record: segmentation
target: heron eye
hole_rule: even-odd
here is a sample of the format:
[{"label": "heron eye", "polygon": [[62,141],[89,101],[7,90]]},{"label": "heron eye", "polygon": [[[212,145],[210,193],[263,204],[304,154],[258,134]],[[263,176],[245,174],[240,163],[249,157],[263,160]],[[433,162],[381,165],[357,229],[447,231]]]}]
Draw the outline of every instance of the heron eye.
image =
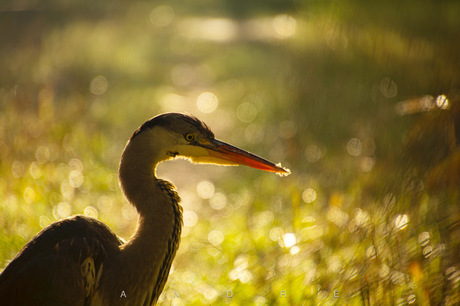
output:
[{"label": "heron eye", "polygon": [[195,139],[195,135],[190,133],[191,134],[186,134],[185,137],[185,139],[189,142],[193,141]]}]

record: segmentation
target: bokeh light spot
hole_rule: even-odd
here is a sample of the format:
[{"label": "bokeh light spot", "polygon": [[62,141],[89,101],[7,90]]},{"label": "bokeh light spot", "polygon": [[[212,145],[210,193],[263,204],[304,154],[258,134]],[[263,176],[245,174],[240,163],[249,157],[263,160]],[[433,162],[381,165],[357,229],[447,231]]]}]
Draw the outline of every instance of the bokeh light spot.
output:
[{"label": "bokeh light spot", "polygon": [[97,219],[98,217],[98,211],[95,207],[91,206],[87,206],[84,210],[84,215],[89,217]]},{"label": "bokeh light spot", "polygon": [[318,147],[320,146],[315,145],[311,144],[313,145],[308,145],[305,150],[305,157],[307,160],[308,161],[312,163],[319,161],[325,154],[325,149]]},{"label": "bokeh light spot", "polygon": [[235,259],[234,264],[235,268],[241,271],[242,270],[246,269],[249,265],[249,260],[247,255],[242,255],[244,254],[240,255]]},{"label": "bokeh light spot", "polygon": [[218,292],[213,288],[209,286],[208,286],[204,289],[203,293],[205,297],[208,301],[213,302],[218,296]]},{"label": "bokeh light spot", "polygon": [[236,112],[237,118],[241,121],[245,123],[249,123],[253,121],[256,117],[258,112],[257,109],[254,104],[248,102],[244,102],[237,107]]},{"label": "bokeh light spot", "polygon": [[379,276],[383,279],[387,278],[388,277],[390,272],[390,268],[387,265],[383,264],[379,271]]},{"label": "bokeh light spot", "polygon": [[245,255],[240,255],[235,259],[234,264],[234,269],[229,272],[229,275],[230,279],[235,280],[239,280],[243,283],[247,283],[253,279],[253,276],[251,272],[246,269],[249,267],[249,260],[247,256]]},{"label": "bokeh light spot", "polygon": [[281,38],[287,38],[292,36],[296,33],[297,25],[296,19],[294,17],[284,14],[280,14],[282,15],[277,15],[273,20],[273,27],[277,35]]},{"label": "bokeh light spot", "polygon": [[37,160],[38,163],[43,164],[49,161],[51,154],[49,148],[45,146],[39,146],[36,150],[35,152],[35,156]]},{"label": "bokeh light spot", "polygon": [[22,177],[23,176],[25,172],[25,168],[23,163],[17,160],[13,162],[12,167],[12,171],[13,177],[18,178]]},{"label": "bokeh light spot", "polygon": [[39,221],[40,227],[43,228],[47,227],[51,222],[49,218],[47,216],[43,215],[41,217],[40,215]]},{"label": "bokeh light spot", "polygon": [[347,143],[346,147],[349,154],[353,156],[358,156],[361,154],[362,150],[362,144],[360,139],[356,138],[351,138]]},{"label": "bokeh light spot", "polygon": [[388,78],[383,78],[380,83],[380,91],[384,97],[391,98],[396,96],[397,94],[397,86],[395,82],[392,79]]},{"label": "bokeh light spot", "polygon": [[224,234],[220,231],[216,230],[212,230],[208,235],[208,239],[211,244],[215,246],[217,246],[221,244],[222,243],[224,239]]},{"label": "bokeh light spot", "polygon": [[122,214],[125,219],[129,220],[133,220],[137,218],[137,212],[135,208],[130,204],[125,204],[122,208]]},{"label": "bokeh light spot", "polygon": [[348,214],[344,212],[339,208],[335,206],[332,206],[329,210],[327,214],[327,216],[328,220],[340,227],[341,227],[345,226],[349,219],[349,218]]},{"label": "bokeh light spot", "polygon": [[337,273],[342,269],[343,265],[339,257],[334,255],[327,258],[327,270],[332,273]]},{"label": "bokeh light spot", "polygon": [[257,306],[267,305],[267,298],[263,296],[256,296],[254,299],[254,304]]},{"label": "bokeh light spot", "polygon": [[200,182],[199,182],[197,186],[197,192],[199,197],[203,199],[209,199],[213,197],[215,190],[214,184],[209,181],[205,180]]},{"label": "bokeh light spot", "polygon": [[365,211],[361,209],[357,208],[355,212],[355,215],[354,220],[356,225],[360,227],[363,227],[369,225],[370,219],[370,218],[369,214]]},{"label": "bokeh light spot", "polygon": [[430,241],[430,236],[429,232],[422,232],[418,237],[418,242],[419,242],[421,246],[423,246],[427,245]]},{"label": "bokeh light spot", "polygon": [[275,227],[271,229],[269,233],[269,236],[271,240],[276,242],[280,240],[280,239],[284,233],[284,230],[280,227]]},{"label": "bokeh light spot", "polygon": [[170,6],[164,5],[156,7],[152,10],[149,16],[150,21],[154,26],[161,27],[165,27],[169,25],[172,21],[174,18],[174,12],[173,10]]},{"label": "bokeh light spot", "polygon": [[194,227],[198,222],[198,217],[196,213],[194,211],[190,210],[187,210],[183,212],[183,218],[184,226],[189,227]]},{"label": "bokeh light spot", "polygon": [[32,162],[29,168],[29,172],[31,176],[35,179],[36,179],[40,178],[43,174],[43,172],[37,162]]},{"label": "bokeh light spot", "polygon": [[71,206],[66,202],[62,202],[57,205],[56,214],[57,212],[57,219],[62,218],[66,218],[70,216],[72,211]]},{"label": "bokeh light spot", "polygon": [[409,220],[409,219],[408,215],[404,214],[402,215],[398,215],[394,220],[394,225],[397,230],[401,230],[407,227]]},{"label": "bokeh light spot", "polygon": [[218,105],[218,100],[217,96],[213,93],[211,92],[203,92],[198,96],[197,101],[197,106],[200,111],[204,113],[211,113],[216,110],[216,109]]},{"label": "bokeh light spot", "polygon": [[95,95],[100,95],[104,94],[107,90],[109,85],[107,80],[104,76],[100,75],[98,75],[91,81],[90,86],[90,92],[94,94]]},{"label": "bokeh light spot", "polygon": [[436,99],[436,106],[441,109],[448,109],[449,107],[449,101],[445,95],[439,95]]},{"label": "bokeh light spot", "polygon": [[302,196],[303,201],[307,203],[311,203],[316,199],[317,195],[315,190],[311,188],[308,188],[303,191]]},{"label": "bokeh light spot", "polygon": [[372,259],[376,257],[376,253],[375,248],[374,246],[369,246],[371,247],[368,247],[366,251],[366,255],[368,259]]},{"label": "bokeh light spot", "polygon": [[26,202],[30,204],[30,203],[34,202],[36,197],[36,193],[34,189],[31,187],[26,187],[23,194],[23,197]]},{"label": "bokeh light spot", "polygon": [[77,170],[81,172],[83,171],[83,164],[79,159],[75,158],[74,158],[70,160],[68,164],[70,169],[73,170]]},{"label": "bokeh light spot", "polygon": [[72,170],[69,175],[69,181],[70,185],[74,188],[78,188],[82,185],[84,181],[84,177],[82,173],[78,170]]},{"label": "bokeh light spot", "polygon": [[370,172],[373,168],[375,164],[376,161],[375,158],[371,157],[364,157],[361,159],[360,166],[361,170],[365,172]]},{"label": "bokeh light spot", "polygon": [[304,228],[311,227],[315,226],[317,221],[316,222],[316,218],[312,216],[306,216],[302,219],[301,223],[302,222]]},{"label": "bokeh light spot", "polygon": [[282,240],[280,240],[280,242],[282,241],[282,246],[288,248],[290,248],[294,246],[297,242],[297,238],[295,234],[293,233],[287,233],[282,236]]},{"label": "bokeh light spot", "polygon": [[291,247],[290,251],[289,251],[291,255],[294,255],[299,253],[300,252],[300,248],[298,246],[295,246]]},{"label": "bokeh light spot", "polygon": [[247,270],[242,270],[240,274],[239,279],[242,283],[249,283],[253,278],[253,276],[251,272]]},{"label": "bokeh light spot", "polygon": [[424,247],[422,251],[423,254],[425,258],[428,258],[432,253],[433,249],[431,245],[427,245],[429,246]]},{"label": "bokeh light spot", "polygon": [[222,209],[226,206],[227,202],[227,199],[224,193],[217,192],[209,199],[209,203],[212,208],[217,210],[221,210]]},{"label": "bokeh light spot", "polygon": [[253,217],[254,223],[258,226],[262,227],[269,226],[273,222],[275,217],[273,213],[273,212],[266,210],[268,211],[263,211],[259,213],[255,214],[254,219]]}]

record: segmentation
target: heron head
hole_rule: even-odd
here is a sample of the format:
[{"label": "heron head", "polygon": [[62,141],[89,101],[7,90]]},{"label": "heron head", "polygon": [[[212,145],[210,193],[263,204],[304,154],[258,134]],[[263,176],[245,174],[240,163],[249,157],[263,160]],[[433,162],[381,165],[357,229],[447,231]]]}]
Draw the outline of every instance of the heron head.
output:
[{"label": "heron head", "polygon": [[135,139],[141,133],[148,131],[156,144],[156,148],[163,160],[179,157],[186,158],[195,163],[204,163],[220,165],[245,165],[250,167],[267,171],[275,172],[281,175],[288,175],[290,171],[265,159],[229,144],[219,140],[215,139],[214,135],[207,125],[195,117],[180,113],[166,113],[157,116],[144,123],[132,136],[131,140]]}]

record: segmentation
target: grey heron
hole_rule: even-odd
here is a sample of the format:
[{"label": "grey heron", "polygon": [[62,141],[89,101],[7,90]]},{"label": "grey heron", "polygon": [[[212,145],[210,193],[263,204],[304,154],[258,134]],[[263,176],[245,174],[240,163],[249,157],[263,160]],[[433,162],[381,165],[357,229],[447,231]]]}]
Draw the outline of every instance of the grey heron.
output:
[{"label": "grey heron", "polygon": [[262,158],[216,139],[208,126],[194,116],[178,113],[165,113],[148,120],[133,133],[122,154],[119,169],[119,179],[120,185],[128,201],[136,208],[139,215],[137,227],[132,237],[125,243],[120,239],[103,223],[96,219],[80,215],[57,221],[45,228],[30,241],[5,268],[0,275],[0,304],[5,305],[152,305],[156,303],[166,283],[171,265],[179,245],[182,222],[182,210],[179,196],[171,183],[156,177],[155,172],[156,166],[161,162],[178,157],[188,158],[195,163],[210,163],[218,165],[244,165],[285,175],[290,171]]}]

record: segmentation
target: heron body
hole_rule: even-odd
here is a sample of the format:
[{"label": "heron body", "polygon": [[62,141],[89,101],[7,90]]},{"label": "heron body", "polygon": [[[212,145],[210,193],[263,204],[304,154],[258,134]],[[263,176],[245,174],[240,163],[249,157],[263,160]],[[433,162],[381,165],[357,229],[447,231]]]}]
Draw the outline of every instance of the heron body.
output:
[{"label": "heron body", "polygon": [[165,285],[172,262],[179,245],[182,222],[182,210],[179,197],[173,184],[155,177],[155,169],[160,162],[178,157],[189,158],[192,162],[225,165],[245,165],[263,170],[286,174],[288,170],[247,152],[215,139],[214,135],[204,123],[192,116],[176,113],[166,113],[150,119],[134,132],[123,151],[119,168],[119,179],[121,187],[128,201],[137,209],[139,216],[137,227],[132,237],[125,243],[121,240],[103,223],[95,219],[83,216],[76,216],[55,222],[43,230],[32,239],[5,268],[0,275],[0,304],[5,305],[155,305]]}]

